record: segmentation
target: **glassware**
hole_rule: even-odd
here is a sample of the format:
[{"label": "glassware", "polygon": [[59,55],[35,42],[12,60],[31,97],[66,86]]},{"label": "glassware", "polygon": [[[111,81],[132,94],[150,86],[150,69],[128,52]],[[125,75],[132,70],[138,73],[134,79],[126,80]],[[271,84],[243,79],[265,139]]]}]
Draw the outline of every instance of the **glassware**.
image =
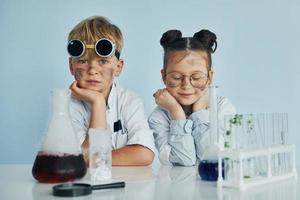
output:
[{"label": "glassware", "polygon": [[[219,143],[218,132],[218,118],[217,107],[216,88],[218,87],[213,84],[209,85],[209,129],[210,143],[204,151],[203,155],[199,164],[198,169],[199,174],[202,180],[209,181],[216,181],[218,177],[218,153],[221,149],[222,148]],[[222,163],[222,169],[224,172],[224,163]]]},{"label": "glassware", "polygon": [[263,114],[245,114],[227,115],[224,120],[226,129],[226,133],[224,136],[226,144],[225,148],[238,148],[243,149],[254,148],[258,148],[275,145],[286,144],[287,139],[287,135],[288,129],[287,130],[288,122],[287,113],[265,113]]},{"label": "glassware", "polygon": [[[209,181],[217,181],[218,177],[218,160],[201,160],[199,164],[198,169],[199,175],[200,175],[202,180]],[[222,165],[222,175],[224,178],[224,167],[225,165],[223,160]]]},{"label": "glassware", "polygon": [[107,130],[103,129],[94,129],[90,128],[89,133],[89,142],[90,146],[89,149],[89,153],[90,157],[89,161],[91,180],[96,185],[97,181],[110,180],[112,176],[111,170],[112,166],[112,151],[111,132]]},{"label": "glassware", "polygon": [[[260,114],[245,114],[227,115],[224,120],[226,129],[226,133],[224,134],[225,142],[225,148],[247,150],[263,148],[286,144],[287,138],[287,132],[288,122],[287,113],[264,113]],[[251,157],[244,161],[244,170],[245,176],[249,177],[258,176],[265,176],[267,167],[267,159],[262,157]],[[271,158],[271,168],[272,174],[279,174],[287,168],[288,159],[286,155],[278,153],[279,154],[274,154]]]},{"label": "glassware", "polygon": [[36,157],[32,170],[32,174],[35,179],[42,183],[56,183],[70,181],[81,178],[86,174],[87,169],[80,148],[77,138],[73,129],[69,113],[69,106],[70,92],[62,89],[55,89],[51,91],[51,101],[52,99],[50,119],[45,137],[41,147]]}]

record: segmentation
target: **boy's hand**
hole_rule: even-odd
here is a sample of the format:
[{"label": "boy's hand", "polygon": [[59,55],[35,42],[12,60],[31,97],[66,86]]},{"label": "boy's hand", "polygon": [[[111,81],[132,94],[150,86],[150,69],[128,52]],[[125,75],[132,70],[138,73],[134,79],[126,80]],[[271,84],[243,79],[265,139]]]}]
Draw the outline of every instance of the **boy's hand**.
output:
[{"label": "boy's hand", "polygon": [[185,119],[185,114],[181,106],[177,101],[169,92],[165,87],[164,89],[160,89],[156,91],[153,95],[155,99],[156,104],[168,110],[170,114],[172,119]]},{"label": "boy's hand", "polygon": [[75,81],[71,84],[70,88],[72,92],[73,95],[84,101],[92,106],[96,106],[97,105],[106,107],[106,101],[102,93],[100,92],[87,89],[79,88],[77,84],[77,81]]},{"label": "boy's hand", "polygon": [[203,95],[193,104],[193,112],[199,111],[199,110],[203,109],[208,108],[209,104],[209,89],[207,88],[203,91]]}]

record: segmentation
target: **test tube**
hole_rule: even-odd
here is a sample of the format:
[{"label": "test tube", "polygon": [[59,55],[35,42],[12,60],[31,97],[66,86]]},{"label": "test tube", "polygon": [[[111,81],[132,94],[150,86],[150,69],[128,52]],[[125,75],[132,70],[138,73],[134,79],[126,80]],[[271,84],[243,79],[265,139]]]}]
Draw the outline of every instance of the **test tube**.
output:
[{"label": "test tube", "polygon": [[212,83],[209,87],[209,109],[210,127],[210,143],[213,144],[217,144],[218,138],[218,124],[217,107],[216,90],[217,86],[216,86],[213,84]]}]

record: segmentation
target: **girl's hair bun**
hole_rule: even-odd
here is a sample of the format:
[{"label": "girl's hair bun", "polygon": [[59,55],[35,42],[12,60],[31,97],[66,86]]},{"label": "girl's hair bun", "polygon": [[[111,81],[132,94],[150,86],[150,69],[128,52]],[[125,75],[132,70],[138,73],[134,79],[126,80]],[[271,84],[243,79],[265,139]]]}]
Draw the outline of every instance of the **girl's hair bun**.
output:
[{"label": "girl's hair bun", "polygon": [[163,48],[166,48],[171,44],[177,39],[182,38],[182,34],[181,31],[177,30],[169,30],[165,32],[162,36],[160,40],[160,44],[161,44]]},{"label": "girl's hair bun", "polygon": [[217,39],[216,35],[212,32],[208,30],[203,29],[198,32],[195,33],[193,37],[202,43],[206,49],[213,53],[214,52],[216,51],[217,45],[216,39]]}]

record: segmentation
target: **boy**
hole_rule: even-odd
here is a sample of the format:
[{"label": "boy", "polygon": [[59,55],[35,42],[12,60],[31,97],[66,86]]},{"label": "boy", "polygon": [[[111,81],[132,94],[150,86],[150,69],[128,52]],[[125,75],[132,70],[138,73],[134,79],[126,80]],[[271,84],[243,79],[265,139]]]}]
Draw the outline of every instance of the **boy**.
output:
[{"label": "boy", "polygon": [[99,16],[95,16],[86,19],[77,24],[69,34],[68,39],[69,66],[71,73],[76,78],[70,87],[72,94],[70,109],[73,125],[78,136],[86,163],[88,163],[89,151],[89,141],[88,132],[92,129],[104,130],[105,131],[110,130],[112,139],[112,165],[125,166],[144,166],[152,163],[154,156],[154,143],[153,134],[149,127],[144,113],[143,102],[137,95],[128,90],[118,86],[114,82],[114,78],[120,75],[122,71],[124,62],[120,57],[121,50],[123,45],[123,38],[120,29],[115,25],[110,23],[106,18]]}]

